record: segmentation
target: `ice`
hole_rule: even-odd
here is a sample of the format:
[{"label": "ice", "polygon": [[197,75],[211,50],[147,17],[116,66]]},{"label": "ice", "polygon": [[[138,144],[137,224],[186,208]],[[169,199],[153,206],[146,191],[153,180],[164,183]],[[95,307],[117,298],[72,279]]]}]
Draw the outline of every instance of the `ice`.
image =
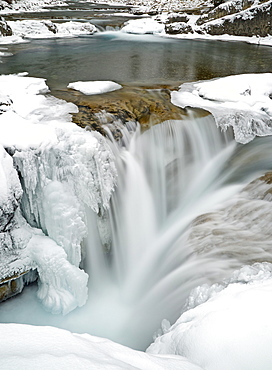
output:
[{"label": "ice", "polygon": [[88,276],[84,271],[79,269],[75,266],[70,264],[67,260],[67,256],[62,247],[58,246],[54,241],[43,235],[33,235],[27,247],[26,252],[33,262],[33,269],[37,269],[39,276],[39,287],[37,296],[41,301],[46,309],[54,314],[66,314],[76,308],[85,305],[87,298],[87,286]]},{"label": "ice", "polygon": [[12,159],[4,149],[0,144],[0,218],[1,222],[0,227],[0,231],[7,226],[4,218],[8,219],[13,214],[15,210],[18,206],[22,193],[21,187],[17,173],[13,167]]},{"label": "ice", "polygon": [[225,288],[218,292],[206,286],[192,294],[198,295],[207,293],[210,298],[204,303],[183,313],[174,325],[162,336],[158,338],[149,348],[146,352],[156,354],[178,354],[194,360],[198,365],[208,370],[253,370],[258,369],[267,370],[271,368],[272,355],[270,348],[272,337],[272,329],[271,314],[272,302],[271,291],[272,287],[271,264],[265,263],[244,267],[235,273]]},{"label": "ice", "polygon": [[246,143],[252,140],[256,136],[262,136],[271,135],[272,131],[272,73],[265,73],[263,74],[249,74],[235,75],[204,82],[188,83],[181,85],[179,91],[172,92],[172,100],[173,104],[182,107],[190,106],[203,108],[211,112],[214,116],[218,126],[225,130],[229,125],[233,127],[236,140],[242,143]]},{"label": "ice", "polygon": [[87,95],[103,94],[104,93],[114,91],[122,88],[123,87],[119,84],[112,81],[79,81],[75,82],[69,83],[68,88],[70,88],[79,91],[84,94]]},{"label": "ice", "polygon": [[136,351],[105,339],[92,336],[85,334],[74,334],[65,330],[49,327],[45,327],[10,324],[1,324],[0,329],[1,352],[0,365],[1,369],[6,370],[13,368],[30,369],[35,369],[38,363],[39,369],[44,370],[49,368],[58,370],[63,369],[94,370],[100,369],[111,370],[168,370],[201,370],[202,368],[194,364],[190,361],[180,356],[167,355],[163,356],[152,355]]},{"label": "ice", "polygon": [[[0,173],[0,202],[3,218],[8,222],[0,222],[9,231],[1,234],[1,253],[2,259],[1,278],[32,269],[39,272],[39,287],[38,296],[48,311],[65,314],[86,302],[88,275],[79,268],[82,257],[81,245],[86,235],[86,213],[89,207],[97,213],[107,209],[115,183],[116,172],[112,153],[105,139],[97,132],[87,132],[71,122],[71,113],[77,111],[77,106],[50,96],[44,79],[32,78],[23,73],[18,75],[0,76],[0,94],[1,98],[0,133],[1,162]],[[20,202],[22,209],[14,213]],[[3,147],[11,153],[12,159],[6,152]],[[18,174],[22,180],[19,184]]]}]

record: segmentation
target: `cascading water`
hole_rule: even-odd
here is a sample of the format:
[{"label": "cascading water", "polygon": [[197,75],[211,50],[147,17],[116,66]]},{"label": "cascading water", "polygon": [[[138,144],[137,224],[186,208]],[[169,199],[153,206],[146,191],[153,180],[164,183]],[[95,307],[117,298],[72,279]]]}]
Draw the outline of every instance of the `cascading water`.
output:
[{"label": "cascading water", "polygon": [[[192,243],[187,242],[190,226],[195,217],[209,211],[219,208],[223,202],[233,196],[247,183],[258,176],[260,172],[270,168],[271,148],[271,138],[265,138],[257,140],[243,147],[234,142],[230,132],[222,133],[217,129],[212,116],[198,117],[192,114],[188,119],[183,120],[167,121],[155,126],[141,134],[139,127],[133,132],[126,132],[129,139],[123,140],[123,146],[111,141],[110,145],[115,155],[118,172],[118,184],[111,200],[110,210],[97,216],[92,209],[86,206],[86,214],[88,233],[85,243],[86,256],[83,266],[89,276],[89,297],[85,306],[77,309],[65,316],[53,315],[44,311],[34,296],[35,286],[29,288],[14,300],[3,303],[0,308],[1,322],[17,322],[42,325],[51,325],[69,329],[74,332],[83,332],[106,337],[138,349],[146,348],[164,318],[172,321],[177,318],[191,289],[204,282],[213,282],[226,276],[233,267],[231,259],[214,257],[209,253],[198,254]],[[16,306],[16,300],[21,302]]]}]

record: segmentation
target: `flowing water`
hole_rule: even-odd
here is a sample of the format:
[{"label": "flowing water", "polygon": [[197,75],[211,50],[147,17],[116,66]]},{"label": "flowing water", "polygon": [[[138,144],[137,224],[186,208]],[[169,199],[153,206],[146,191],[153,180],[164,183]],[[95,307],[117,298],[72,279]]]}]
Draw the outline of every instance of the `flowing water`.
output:
[{"label": "flowing water", "polygon": [[[271,138],[256,139],[243,147],[234,142],[231,132],[224,133],[220,132],[211,116],[201,117],[192,113],[188,119],[167,121],[142,133],[139,128],[124,131],[123,146],[108,139],[115,156],[119,175],[118,185],[112,198],[110,210],[98,219],[91,210],[87,208],[88,236],[85,243],[87,257],[83,265],[90,277],[88,304],[63,317],[45,312],[35,297],[36,285],[31,286],[14,299],[2,303],[0,307],[0,322],[15,322],[39,325],[52,325],[78,332],[84,332],[107,337],[135,348],[144,349],[152,340],[152,336],[164,318],[173,322],[178,316],[191,289],[201,283],[218,281],[228,275],[239,262],[227,257],[229,251],[215,257],[209,253],[200,254],[189,242],[188,233],[195,218],[201,214],[220,209],[227,200],[234,198],[243,186],[271,167],[272,149]],[[140,84],[166,84],[222,76],[234,73],[259,72],[269,71],[272,54],[272,48],[261,47],[242,43],[229,43],[210,41],[169,40],[153,36],[141,36],[125,35],[118,31],[100,33],[92,36],[57,40],[34,40],[26,44],[8,46],[8,50],[14,55],[5,57],[0,67],[0,73],[13,73],[27,71],[33,76],[47,78],[52,90],[66,87],[69,82],[80,80],[112,80],[123,83]],[[109,236],[105,241],[105,229]],[[231,230],[227,237],[233,237]]]},{"label": "flowing water", "polygon": [[[188,232],[195,217],[223,206],[225,201],[232,198],[246,184],[271,167],[272,146],[270,137],[256,140],[244,147],[234,142],[230,132],[223,134],[217,128],[211,116],[199,117],[193,115],[187,120],[166,121],[140,135],[139,128],[133,133],[124,131],[128,139],[126,146],[121,146],[113,141],[111,145],[116,157],[119,175],[119,183],[112,199],[110,211],[104,218],[102,225],[110,234],[110,251],[105,250],[100,236],[101,228],[92,210],[87,209],[88,221],[88,237],[84,243],[88,253],[83,265],[90,277],[88,302],[84,307],[79,308],[65,316],[55,315],[45,312],[35,296],[36,286],[32,286],[24,290],[22,294],[1,304],[0,309],[1,322],[15,322],[39,325],[51,325],[82,333],[86,332],[109,338],[137,349],[146,349],[163,318],[173,322],[179,315],[191,289],[201,283],[219,281],[230,274],[239,261],[234,264],[231,258],[226,258],[224,254],[214,257],[208,253],[198,254],[188,238]],[[251,250],[247,250],[245,259],[249,258]],[[225,237],[233,238],[232,230]],[[244,248],[247,244],[236,247]]]}]

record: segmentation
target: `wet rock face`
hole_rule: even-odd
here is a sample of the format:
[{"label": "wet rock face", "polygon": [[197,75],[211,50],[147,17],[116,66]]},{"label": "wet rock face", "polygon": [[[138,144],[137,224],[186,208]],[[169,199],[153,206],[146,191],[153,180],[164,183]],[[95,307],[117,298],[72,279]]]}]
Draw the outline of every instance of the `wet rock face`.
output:
[{"label": "wet rock face", "polygon": [[12,35],[12,31],[11,28],[7,23],[3,17],[0,17],[0,36],[10,36]]},{"label": "wet rock face", "polygon": [[31,270],[21,273],[22,274],[12,276],[0,281],[0,302],[2,302],[9,298],[10,298],[22,292],[23,289],[25,285],[36,280],[37,278],[37,272],[32,270]]},{"label": "wet rock face", "polygon": [[113,135],[117,140],[121,137],[121,133],[117,126],[132,122],[139,122],[143,128],[147,128],[154,124],[170,119],[180,119],[181,115],[184,115],[184,110],[173,105],[170,100],[170,90],[165,88],[153,89],[144,89],[129,87],[125,87],[122,89],[106,94],[91,96],[86,96],[77,92],[71,91],[64,92],[57,96],[74,103],[78,106],[79,112],[73,115],[73,121],[81,127],[88,129],[99,131],[102,135],[106,135],[106,126],[111,130]]}]

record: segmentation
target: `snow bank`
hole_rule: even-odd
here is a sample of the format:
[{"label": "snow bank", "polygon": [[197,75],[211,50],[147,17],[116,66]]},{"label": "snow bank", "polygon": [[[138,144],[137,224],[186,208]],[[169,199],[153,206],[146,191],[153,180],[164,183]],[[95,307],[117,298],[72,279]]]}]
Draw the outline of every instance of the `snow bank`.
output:
[{"label": "snow bank", "polygon": [[[87,233],[85,207],[90,207],[97,213],[107,207],[115,184],[116,172],[112,154],[104,138],[98,133],[86,132],[71,122],[71,112],[77,112],[76,106],[48,95],[48,88],[44,79],[32,78],[22,74],[17,75],[0,76],[0,138],[1,156],[0,179],[0,209],[12,210],[3,214],[10,220],[10,212],[13,220],[9,227],[9,234],[2,235],[1,252],[2,278],[17,272],[23,272],[29,269],[38,269],[40,283],[38,295],[47,309],[55,313],[67,313],[77,306],[82,306],[87,298],[87,284],[88,276],[78,267],[81,260],[81,244]],[[21,187],[13,166],[11,157],[4,151],[3,147],[8,149],[13,158],[13,163],[21,177]],[[20,201],[24,213],[23,218],[20,211],[13,214]]]},{"label": "snow bank", "polygon": [[130,20],[127,22],[121,30],[123,32],[137,34],[157,34],[164,33],[164,24],[158,22],[152,18],[141,18],[143,19]]},{"label": "snow bank", "polygon": [[85,334],[73,334],[67,331],[51,327],[44,327],[13,324],[1,324],[0,338],[1,344],[1,351],[0,366],[2,370],[7,370],[13,368],[34,369],[38,366],[41,370],[49,369],[59,369],[95,370],[99,369],[112,370],[124,370],[128,369],[143,370],[202,370],[199,366],[195,365],[188,360],[179,356],[156,356],[136,351],[102,338],[99,338]]},{"label": "snow bank", "polygon": [[198,296],[206,295],[211,297],[204,303],[183,313],[176,323],[152,344],[146,352],[154,354],[176,354],[184,356],[190,359],[207,370],[253,370],[258,369],[267,370],[271,369],[272,356],[270,345],[272,338],[272,323],[271,319],[272,299],[271,293],[272,285],[272,264],[265,263],[257,264],[252,267],[245,267],[235,273],[230,281],[226,283],[227,287],[220,292],[216,292],[216,285],[212,289],[206,286],[197,291]]},{"label": "snow bank", "polygon": [[122,86],[112,81],[79,81],[77,82],[70,83],[67,87],[81,92],[82,93],[86,95],[90,95],[101,94],[108,92],[114,91],[122,88]]},{"label": "snow bank", "polygon": [[87,22],[83,22],[69,21],[61,23],[54,23],[49,20],[19,20],[15,21],[7,21],[8,25],[12,28],[12,36],[6,36],[2,41],[8,42],[11,40],[22,38],[49,38],[78,36],[81,35],[92,34],[97,31],[95,26]]},{"label": "snow bank", "polygon": [[172,92],[172,103],[183,108],[187,106],[203,108],[211,112],[214,116],[218,126],[225,130],[230,126],[233,127],[236,140],[242,143],[246,143],[252,140],[256,136],[264,136],[272,134],[272,73],[265,73],[263,74],[247,74],[230,76],[209,81],[194,83],[188,83],[181,85],[179,91]]}]

